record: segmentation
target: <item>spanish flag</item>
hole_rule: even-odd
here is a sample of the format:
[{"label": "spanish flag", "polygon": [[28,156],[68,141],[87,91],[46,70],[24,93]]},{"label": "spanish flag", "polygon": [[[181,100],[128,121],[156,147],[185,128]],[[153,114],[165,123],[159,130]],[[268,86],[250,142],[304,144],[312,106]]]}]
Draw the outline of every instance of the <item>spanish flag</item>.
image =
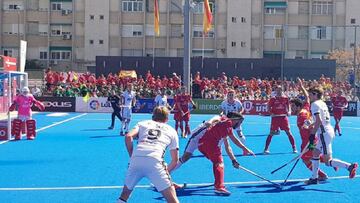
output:
[{"label": "spanish flag", "polygon": [[204,8],[203,25],[203,30],[204,34],[208,33],[211,30],[213,17],[212,14],[209,4],[209,0],[204,0]]},{"label": "spanish flag", "polygon": [[159,9],[158,0],[154,0],[154,32],[156,36],[159,36],[160,34],[159,16]]}]

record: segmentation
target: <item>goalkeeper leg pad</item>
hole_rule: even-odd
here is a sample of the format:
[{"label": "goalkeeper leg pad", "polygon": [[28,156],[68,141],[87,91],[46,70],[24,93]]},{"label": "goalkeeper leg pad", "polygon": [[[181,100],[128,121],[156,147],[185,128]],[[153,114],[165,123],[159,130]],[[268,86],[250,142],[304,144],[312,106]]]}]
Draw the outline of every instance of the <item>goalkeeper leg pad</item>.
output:
[{"label": "goalkeeper leg pad", "polygon": [[27,138],[28,140],[32,140],[35,139],[36,135],[36,121],[32,119],[31,120],[27,120],[26,123]]}]

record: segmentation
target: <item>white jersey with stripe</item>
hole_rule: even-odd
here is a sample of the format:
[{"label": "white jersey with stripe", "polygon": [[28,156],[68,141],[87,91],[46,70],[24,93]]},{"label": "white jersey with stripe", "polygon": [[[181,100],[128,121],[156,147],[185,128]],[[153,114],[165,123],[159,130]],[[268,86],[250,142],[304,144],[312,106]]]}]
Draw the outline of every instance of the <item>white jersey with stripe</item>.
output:
[{"label": "white jersey with stripe", "polygon": [[226,100],[224,100],[221,104],[221,108],[223,112],[225,115],[229,113],[230,112],[240,112],[243,108],[242,104],[239,100],[235,99],[233,103],[230,103]]},{"label": "white jersey with stripe", "polygon": [[156,106],[166,107],[168,103],[167,101],[167,97],[166,95],[162,96],[163,95],[158,95],[156,96],[154,101],[155,101]]},{"label": "white jersey with stripe", "polygon": [[138,123],[134,128],[138,130],[138,143],[136,149],[134,149],[132,156],[135,157],[151,157],[156,159],[162,162],[166,149],[168,148],[171,150],[178,149],[179,147],[178,135],[174,128],[167,124],[158,122],[151,120],[147,120]]},{"label": "white jersey with stripe", "polygon": [[[330,114],[327,106],[325,102],[321,100],[317,100],[311,104],[311,112],[313,116],[313,120],[315,121],[316,119],[316,115],[319,114],[321,120],[321,124],[325,129],[326,130],[332,127],[330,123]],[[317,132],[317,133],[321,133],[321,128],[319,128]]]},{"label": "white jersey with stripe", "polygon": [[123,106],[126,107],[130,107],[132,106],[132,102],[135,97],[135,92],[131,91],[132,92],[126,91],[122,94],[123,100],[124,98],[124,102]]}]

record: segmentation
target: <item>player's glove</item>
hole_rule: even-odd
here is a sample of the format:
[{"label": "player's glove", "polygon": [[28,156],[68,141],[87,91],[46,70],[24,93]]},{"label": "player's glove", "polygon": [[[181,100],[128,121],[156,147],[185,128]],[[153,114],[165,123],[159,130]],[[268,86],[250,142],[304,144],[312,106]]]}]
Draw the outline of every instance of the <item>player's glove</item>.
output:
[{"label": "player's glove", "polygon": [[314,142],[315,138],[315,134],[310,134],[309,138],[309,142],[308,149],[310,150],[314,150],[315,148]]},{"label": "player's glove", "polygon": [[233,161],[232,159],[232,163],[233,167],[238,169],[240,165],[235,158]]},{"label": "player's glove", "polygon": [[194,111],[196,108],[197,110],[197,107],[195,103],[193,106]]}]

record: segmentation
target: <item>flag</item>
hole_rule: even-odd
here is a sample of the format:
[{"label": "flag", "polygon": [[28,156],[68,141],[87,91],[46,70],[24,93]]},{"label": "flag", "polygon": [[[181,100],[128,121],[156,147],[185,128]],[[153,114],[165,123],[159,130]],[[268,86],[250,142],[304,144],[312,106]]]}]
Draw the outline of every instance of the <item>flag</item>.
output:
[{"label": "flag", "polygon": [[90,99],[90,94],[88,91],[84,97],[83,96],[83,100],[86,104]]},{"label": "flag", "polygon": [[156,36],[159,36],[160,34],[159,15],[159,11],[158,0],[154,0],[154,32]]},{"label": "flag", "polygon": [[78,81],[78,77],[77,73],[73,73],[73,79],[76,81]]},{"label": "flag", "polygon": [[204,8],[203,25],[203,30],[204,34],[208,33],[211,30],[213,17],[211,11],[209,4],[209,0],[204,0]]}]

